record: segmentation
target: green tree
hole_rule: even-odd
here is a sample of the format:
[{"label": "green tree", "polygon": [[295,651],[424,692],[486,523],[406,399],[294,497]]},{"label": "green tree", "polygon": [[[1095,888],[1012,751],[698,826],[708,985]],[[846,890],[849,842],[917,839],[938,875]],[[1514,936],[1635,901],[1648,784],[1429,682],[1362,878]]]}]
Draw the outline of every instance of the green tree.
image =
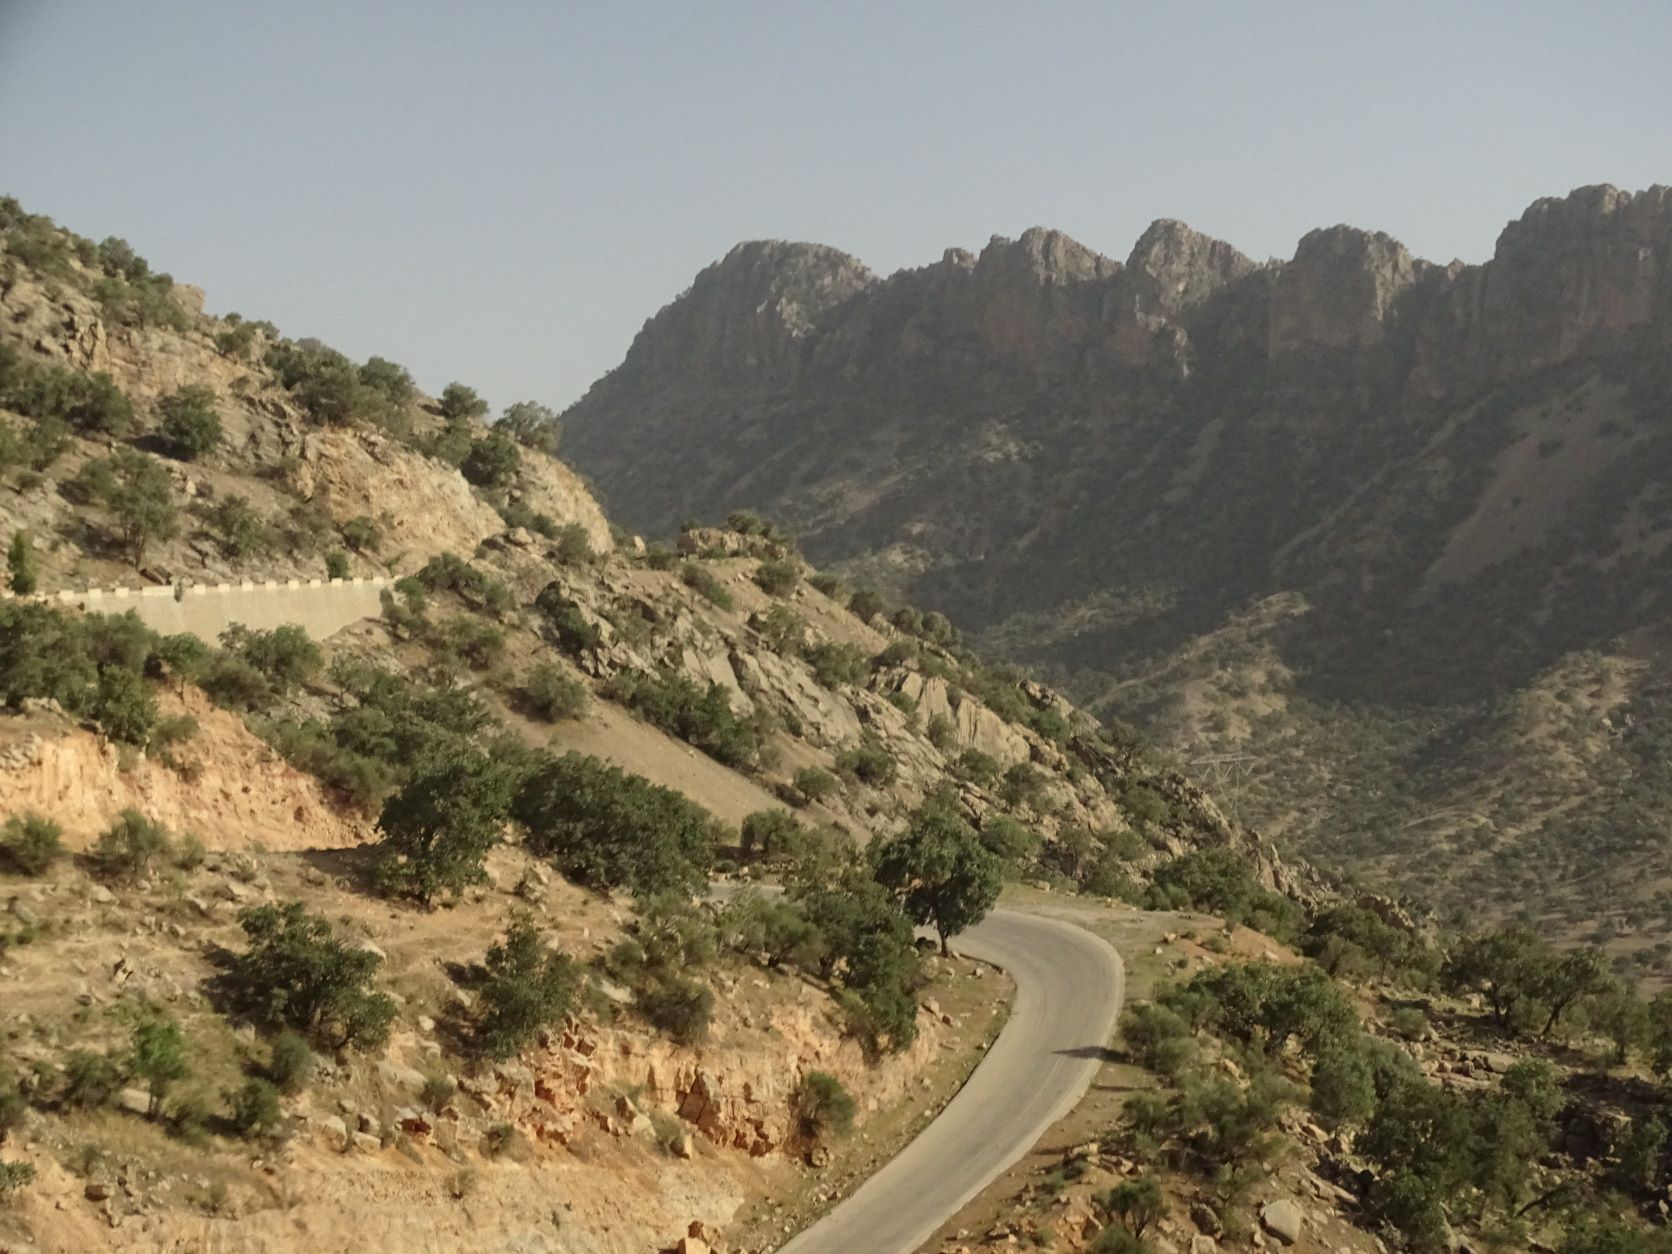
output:
[{"label": "green tree", "polygon": [[540,932],[527,917],[517,917],[508,928],[504,939],[488,950],[484,964],[487,974],[478,991],[479,1016],[475,1032],[477,1045],[489,1058],[502,1059],[518,1054],[545,1027],[562,1019],[572,1005],[579,980],[573,960],[549,947]]},{"label": "green tree", "polygon": [[19,530],[14,532],[8,548],[7,560],[9,573],[8,586],[12,592],[20,596],[31,596],[36,590],[38,582],[38,572],[34,551],[27,532]]},{"label": "green tree", "polygon": [[758,853],[762,859],[771,860],[775,852],[780,855],[793,851],[802,834],[802,827],[787,810],[774,809],[754,812],[745,817],[740,827],[741,850],[746,857]]},{"label": "green tree", "polygon": [[223,437],[223,427],[216,409],[216,398],[212,390],[200,385],[187,385],[159,402],[161,420],[156,435],[167,453],[181,460],[194,461],[217,448]]},{"label": "green tree", "polygon": [[509,813],[515,782],[510,772],[481,752],[462,747],[439,751],[416,767],[404,785],[384,803],[378,825],[381,832],[379,880],[387,890],[410,895],[427,906],[442,891],[456,896],[465,887],[485,880],[484,861],[487,851],[497,842]]},{"label": "green tree", "polygon": [[496,427],[519,444],[550,455],[555,455],[559,443],[561,427],[555,412],[547,407],[531,401],[513,403],[505,409]]},{"label": "green tree", "polygon": [[336,936],[328,920],[308,914],[299,901],[278,905],[264,905],[244,911],[238,918],[249,943],[245,951],[228,958],[228,986],[235,1003],[261,1022],[273,1027],[288,1026],[333,1046],[376,1047],[385,1039],[396,1008],[391,1000],[370,986],[383,958],[369,949],[351,947]]},{"label": "green tree", "polygon": [[948,805],[929,803],[915,811],[905,832],[876,846],[873,863],[876,880],[898,896],[909,919],[936,928],[943,954],[948,952],[948,939],[982,920],[996,902],[1002,886],[1002,864],[983,844],[973,827]]},{"label": "green tree", "polygon": [[145,1019],[135,1027],[131,1042],[129,1065],[132,1074],[146,1083],[150,1099],[148,1114],[153,1120],[160,1111],[162,1102],[168,1090],[178,1081],[189,1077],[191,1070],[186,1054],[186,1042],[179,1024],[171,1018],[158,1017]]},{"label": "green tree", "polygon": [[513,480],[520,466],[520,453],[517,443],[506,435],[491,431],[487,436],[474,442],[460,463],[460,470],[467,481],[477,486],[491,488],[504,487]]},{"label": "green tree", "polygon": [[1444,972],[1450,984],[1458,990],[1483,993],[1499,1027],[1512,1031],[1524,1026],[1525,1017],[1539,1014],[1537,999],[1547,982],[1547,969],[1554,956],[1549,946],[1527,925],[1514,923],[1482,936],[1467,940],[1450,955]]},{"label": "green tree", "polygon": [[439,408],[443,417],[452,420],[479,419],[488,412],[488,405],[473,388],[453,381],[445,387],[439,399]]},{"label": "green tree", "polygon": [[693,894],[704,887],[713,857],[713,818],[684,796],[585,755],[572,752],[545,762],[524,781],[513,803],[512,814],[528,832],[527,847],[554,862],[565,875],[583,885],[602,888],[622,886],[641,894],[675,889]]},{"label": "green tree", "polygon": [[115,519],[121,544],[136,568],[142,565],[147,547],[154,542],[172,538],[178,531],[177,513],[172,500],[169,477],[162,465],[153,458],[130,448],[122,448],[110,458],[111,487],[105,501]]}]

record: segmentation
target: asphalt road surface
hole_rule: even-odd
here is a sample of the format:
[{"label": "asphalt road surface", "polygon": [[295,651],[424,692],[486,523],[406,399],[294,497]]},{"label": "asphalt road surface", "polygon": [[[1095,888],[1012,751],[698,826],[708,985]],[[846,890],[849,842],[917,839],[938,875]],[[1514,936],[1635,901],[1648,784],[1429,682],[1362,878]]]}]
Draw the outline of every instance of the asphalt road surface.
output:
[{"label": "asphalt road surface", "polygon": [[1030,1149],[1049,1127],[1075,1105],[1090,1084],[1119,1014],[1124,993],[1124,968],[1115,950],[1100,938],[1065,922],[999,909],[953,941],[956,951],[1004,968],[1016,982],[1013,1012],[990,1050],[965,1085],[928,1128],[833,1211],[782,1247],[779,1254],[911,1254],[978,1192]]}]

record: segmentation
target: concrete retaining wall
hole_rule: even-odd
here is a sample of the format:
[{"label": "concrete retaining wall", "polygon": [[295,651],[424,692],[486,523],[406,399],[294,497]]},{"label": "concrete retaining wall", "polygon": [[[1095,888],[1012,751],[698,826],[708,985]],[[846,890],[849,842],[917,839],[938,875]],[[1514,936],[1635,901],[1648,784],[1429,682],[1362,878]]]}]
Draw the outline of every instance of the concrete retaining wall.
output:
[{"label": "concrete retaining wall", "polygon": [[354,622],[381,614],[380,593],[393,582],[385,577],[248,582],[233,584],[94,589],[48,594],[36,599],[103,614],[135,613],[148,626],[162,634],[192,634],[213,645],[226,628],[236,623],[255,630],[268,630],[286,624],[299,624],[314,640],[322,640]]}]

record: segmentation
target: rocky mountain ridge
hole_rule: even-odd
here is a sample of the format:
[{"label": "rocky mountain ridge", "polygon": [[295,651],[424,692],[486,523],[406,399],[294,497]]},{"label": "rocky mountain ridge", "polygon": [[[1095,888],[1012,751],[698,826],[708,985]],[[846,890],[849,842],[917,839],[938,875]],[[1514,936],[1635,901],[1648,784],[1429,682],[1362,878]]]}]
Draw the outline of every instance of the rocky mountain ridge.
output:
[{"label": "rocky mountain ridge", "polygon": [[[1585,650],[1644,663],[1672,636],[1672,368],[1672,189],[1595,186],[1536,202],[1505,227],[1488,262],[1432,264],[1384,234],[1339,225],[1306,234],[1290,260],[1259,264],[1177,222],[1156,222],[1122,264],[1045,229],[880,279],[837,252],[800,245],[742,246],[647,324],[626,359],[565,415],[568,452],[624,520],[650,532],[750,502],[797,528],[810,554],[970,623],[983,647],[1040,669],[1101,712],[1139,718],[1159,695],[1145,677],[1176,672],[1177,652],[1253,616],[1273,597],[1301,597],[1307,608],[1270,628],[1291,697],[1250,743],[1241,717],[1204,707],[1156,731],[1187,754],[1252,753],[1272,778],[1287,770],[1286,710],[1314,727],[1422,726],[1405,745],[1417,762],[1444,765],[1464,728]],[[1325,858],[1343,852],[1342,826],[1398,827],[1393,811],[1331,812],[1331,797],[1288,795],[1260,815]],[[1440,836],[1508,854],[1522,823],[1494,801]],[[757,268],[768,256],[796,260],[735,289],[740,257]],[[1653,699],[1635,705],[1635,735],[1664,722]],[[769,288],[779,313],[763,324],[742,317]],[[1553,848],[1586,839],[1554,810]],[[1451,812],[1452,784],[1413,804]],[[1494,890],[1485,879],[1463,886],[1460,902]],[[687,351],[720,337],[726,356]],[[670,327],[716,328],[676,341]],[[1516,793],[1507,777],[1486,792]]]}]

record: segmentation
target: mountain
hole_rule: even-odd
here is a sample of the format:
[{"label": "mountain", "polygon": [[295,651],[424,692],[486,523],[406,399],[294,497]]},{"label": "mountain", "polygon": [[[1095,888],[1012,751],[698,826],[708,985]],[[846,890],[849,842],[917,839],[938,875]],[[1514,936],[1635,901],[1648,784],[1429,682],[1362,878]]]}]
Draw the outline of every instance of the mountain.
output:
[{"label": "mountain", "polygon": [[796,529],[810,553],[960,618],[986,649],[1042,669],[1100,712],[1139,720],[1188,757],[1234,758],[1248,816],[1316,857],[1394,881],[1455,909],[1531,909],[1560,930],[1636,931],[1668,873],[1658,749],[1672,725],[1657,678],[1672,609],[1672,189],[1592,187],[1535,203],[1503,230],[1489,262],[1431,264],[1385,234],[1338,226],[1307,233],[1291,259],[1260,264],[1176,221],[1155,222],[1122,264],[1042,228],[882,279],[830,248],[783,243],[739,245],[643,327],[624,360],[564,416],[566,454],[628,523],[652,533],[747,502]]}]

